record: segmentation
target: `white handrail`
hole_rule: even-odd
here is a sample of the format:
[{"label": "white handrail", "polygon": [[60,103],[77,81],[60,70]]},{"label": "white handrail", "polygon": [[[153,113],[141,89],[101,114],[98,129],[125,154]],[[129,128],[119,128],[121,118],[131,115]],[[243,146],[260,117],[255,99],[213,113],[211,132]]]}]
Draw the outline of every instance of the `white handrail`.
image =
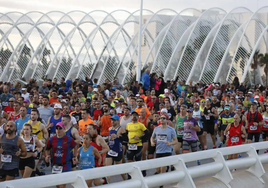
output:
[{"label": "white handrail", "polygon": [[[229,187],[230,187],[229,183],[233,178],[230,170],[237,168],[248,168],[249,173],[250,172],[261,180],[261,176],[265,173],[262,163],[268,163],[268,154],[257,155],[256,150],[268,148],[268,142],[261,142],[259,143],[249,144],[210,150],[167,157],[137,162],[92,169],[76,171],[59,174],[54,174],[32,178],[13,180],[0,183],[0,188],[32,188],[47,187],[62,184],[71,184],[76,188],[86,188],[87,186],[84,180],[91,179],[95,179],[109,176],[113,176],[128,173],[132,176],[132,180],[123,181],[100,186],[98,187],[107,188],[129,188],[140,187],[144,188],[153,187],[165,184],[178,183],[178,186],[190,188],[196,188],[193,178],[198,178],[210,174],[217,174],[213,177],[217,178]],[[145,177],[142,176],[141,171],[170,165],[174,165],[176,171]],[[212,162],[198,166],[186,168],[185,163],[209,158],[215,159]],[[237,153],[247,153],[248,157],[244,157],[236,160],[229,160],[227,162],[224,158],[225,155],[235,154]]]}]

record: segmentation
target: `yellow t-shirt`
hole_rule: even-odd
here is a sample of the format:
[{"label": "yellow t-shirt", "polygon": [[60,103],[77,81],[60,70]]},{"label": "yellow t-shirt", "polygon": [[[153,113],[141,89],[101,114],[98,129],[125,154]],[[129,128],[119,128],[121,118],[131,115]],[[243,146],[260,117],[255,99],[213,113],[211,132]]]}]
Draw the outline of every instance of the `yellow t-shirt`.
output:
[{"label": "yellow t-shirt", "polygon": [[126,129],[128,132],[129,143],[132,144],[137,144],[137,146],[142,146],[141,138],[140,140],[138,140],[134,139],[134,136],[136,136],[140,137],[144,134],[142,133],[146,130],[146,126],[145,128],[144,124],[140,123],[141,122],[133,123],[132,122],[127,124]]}]

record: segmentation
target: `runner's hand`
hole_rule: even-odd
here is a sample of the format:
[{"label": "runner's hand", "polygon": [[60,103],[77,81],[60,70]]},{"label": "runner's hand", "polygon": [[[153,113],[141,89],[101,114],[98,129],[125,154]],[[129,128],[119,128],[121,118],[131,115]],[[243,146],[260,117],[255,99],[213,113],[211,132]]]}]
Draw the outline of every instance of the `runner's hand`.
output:
[{"label": "runner's hand", "polygon": [[21,151],[17,151],[15,155],[19,157],[21,155]]},{"label": "runner's hand", "polygon": [[256,122],[252,123],[256,126],[258,126],[258,123]]},{"label": "runner's hand", "polygon": [[77,157],[73,157],[75,158],[72,158],[73,162],[73,164],[77,164]]},{"label": "runner's hand", "polygon": [[151,142],[151,146],[154,147],[155,145],[155,143],[153,142]]},{"label": "runner's hand", "polygon": [[117,138],[117,135],[115,134],[111,134],[112,139],[113,138]]},{"label": "runner's hand", "polygon": [[168,146],[172,144],[170,142],[166,142],[166,143]]},{"label": "runner's hand", "polygon": [[137,140],[141,140],[140,139],[138,136],[134,136],[133,139]]},{"label": "runner's hand", "polygon": [[34,152],[32,155],[32,157],[37,157],[38,154],[36,153],[38,152]]}]

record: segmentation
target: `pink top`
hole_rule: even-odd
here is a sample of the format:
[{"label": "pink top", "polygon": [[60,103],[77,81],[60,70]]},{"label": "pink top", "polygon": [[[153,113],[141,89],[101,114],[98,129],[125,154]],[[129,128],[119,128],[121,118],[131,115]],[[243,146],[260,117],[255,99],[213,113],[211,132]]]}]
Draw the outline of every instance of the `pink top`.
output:
[{"label": "pink top", "polygon": [[161,80],[159,81],[157,80],[155,84],[155,90],[157,90],[158,92],[159,88],[160,83],[161,85]]}]

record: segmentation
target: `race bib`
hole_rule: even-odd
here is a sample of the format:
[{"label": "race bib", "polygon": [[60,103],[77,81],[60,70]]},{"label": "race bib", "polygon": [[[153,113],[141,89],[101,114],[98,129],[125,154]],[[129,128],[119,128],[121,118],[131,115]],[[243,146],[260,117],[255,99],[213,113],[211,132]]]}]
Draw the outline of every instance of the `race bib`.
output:
[{"label": "race bib", "polygon": [[205,115],[206,120],[210,120],[210,116],[209,115]]},{"label": "race bib", "polygon": [[2,102],[2,106],[8,106],[8,102]]},{"label": "race bib", "polygon": [[63,166],[54,165],[52,168],[52,174],[58,174],[62,173],[63,167]]},{"label": "race bib", "polygon": [[184,133],[184,138],[191,138],[191,132],[187,132],[189,133]]},{"label": "race bib", "polygon": [[251,131],[253,131],[257,130],[257,126],[251,125],[250,128]]},{"label": "race bib", "polygon": [[112,150],[111,149],[108,153],[108,155],[115,157],[119,156],[118,155],[118,153]]},{"label": "race bib", "polygon": [[167,135],[162,134],[158,134],[157,137],[157,142],[167,142]]},{"label": "race bib", "polygon": [[183,136],[184,132],[183,129],[182,131],[178,131],[177,134],[177,135],[182,136]]},{"label": "race bib", "polygon": [[177,135],[182,136],[183,136],[184,132],[183,128],[182,127],[178,127],[177,131]]},{"label": "race bib", "polygon": [[137,144],[129,144],[128,149],[131,150],[137,150]]},{"label": "race bib", "polygon": [[7,163],[11,163],[12,161],[12,155],[5,155],[1,154],[1,162]]},{"label": "race bib", "polygon": [[238,136],[234,136],[232,137],[231,138],[231,143],[235,143],[239,142],[239,137]]},{"label": "race bib", "polygon": [[56,136],[56,133],[50,133],[50,138]]},{"label": "race bib", "polygon": [[268,128],[268,124],[264,124],[263,126],[264,128]]}]

